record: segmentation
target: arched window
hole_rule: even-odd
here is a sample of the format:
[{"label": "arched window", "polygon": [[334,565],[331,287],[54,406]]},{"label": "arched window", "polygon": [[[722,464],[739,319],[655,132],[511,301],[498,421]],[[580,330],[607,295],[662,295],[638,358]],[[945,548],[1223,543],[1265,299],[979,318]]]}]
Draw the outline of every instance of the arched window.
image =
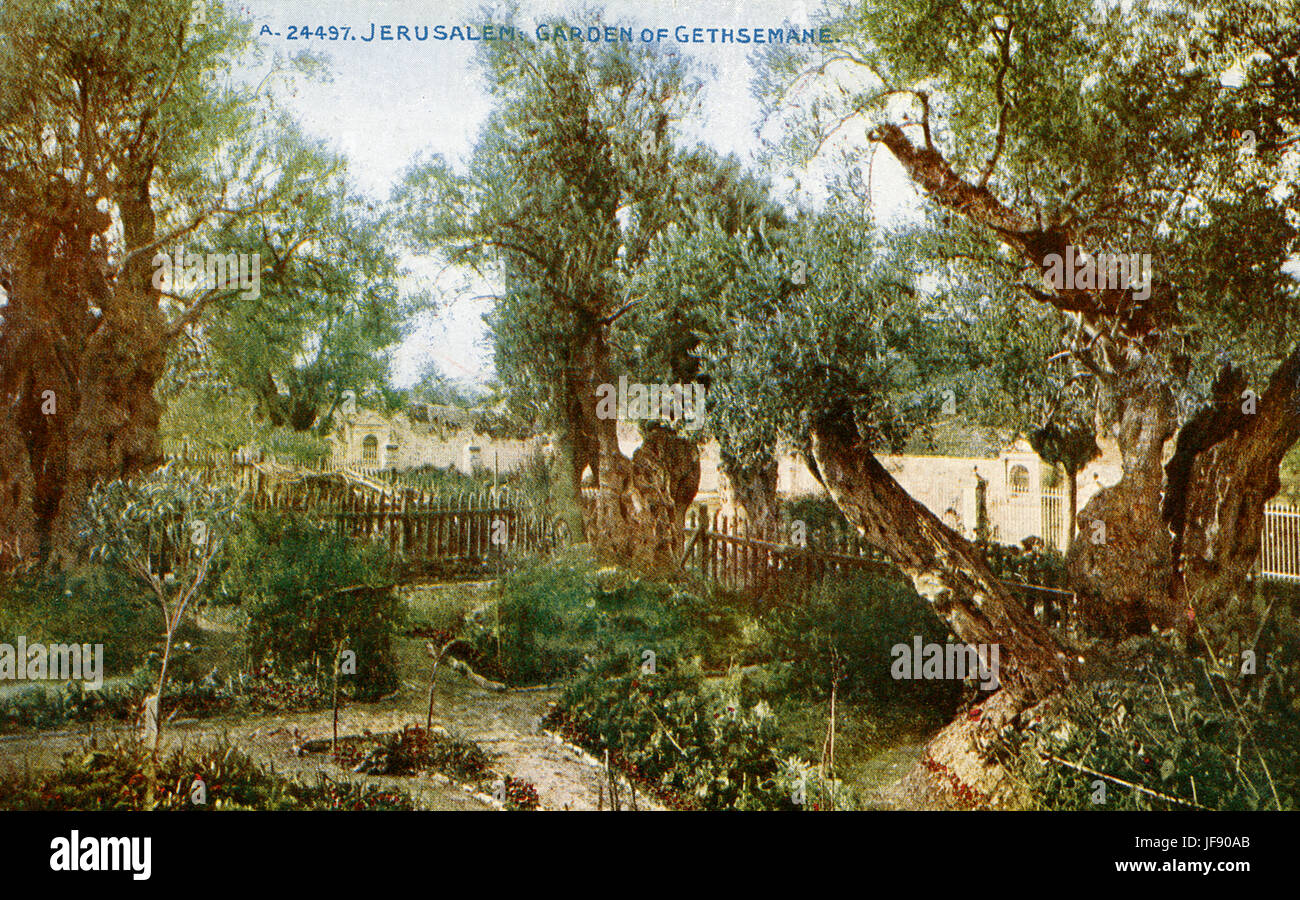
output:
[{"label": "arched window", "polygon": [[1018,464],[1011,467],[1008,476],[1009,490],[1011,494],[1025,494],[1029,492],[1030,488],[1029,470],[1023,465]]},{"label": "arched window", "polygon": [[378,465],[379,460],[378,445],[378,439],[374,434],[365,436],[362,443],[362,463],[368,464]]}]

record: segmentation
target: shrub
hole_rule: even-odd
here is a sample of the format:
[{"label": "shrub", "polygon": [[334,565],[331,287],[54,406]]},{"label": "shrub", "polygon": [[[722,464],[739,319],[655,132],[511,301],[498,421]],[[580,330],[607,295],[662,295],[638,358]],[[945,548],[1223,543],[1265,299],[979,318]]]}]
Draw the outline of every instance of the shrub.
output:
[{"label": "shrub", "polygon": [[661,663],[653,676],[630,671],[631,663],[627,658],[612,657],[597,665],[567,688],[548,722],[573,741],[600,755],[609,752],[611,761],[644,790],[679,808],[720,809],[797,809],[789,765],[778,745],[779,733],[775,719],[765,703],[746,708],[736,692],[710,690],[698,672]]},{"label": "shrub", "polygon": [[646,649],[662,654],[706,653],[711,639],[706,627],[727,630],[720,614],[710,623],[701,618],[705,606],[700,599],[672,586],[639,577],[614,568],[597,568],[590,560],[575,553],[517,571],[505,579],[499,604],[499,630],[496,616],[481,616],[471,627],[465,638],[473,649],[471,663],[477,669],[516,685],[557,681],[578,671],[586,658],[618,653],[639,660]]},{"label": "shrub", "polygon": [[540,808],[540,800],[535,786],[529,781],[511,776],[506,776],[504,782],[506,801],[506,809],[510,811],[532,811]]},{"label": "shrub", "polygon": [[[124,683],[103,686],[99,691],[86,690],[82,682],[72,681],[60,686],[46,684],[25,686],[0,698],[0,731],[59,728],[70,722],[86,723],[104,717],[132,723],[139,715],[144,698],[155,689],[157,681],[157,658],[155,654]],[[314,681],[241,676],[224,682],[203,680],[187,681],[169,679],[163,698],[165,707],[183,717],[201,717],[241,711],[258,712],[318,709],[329,705],[329,697]]]},{"label": "shrub", "polygon": [[34,684],[15,691],[0,699],[0,730],[50,729],[60,727],[71,721],[88,722],[101,715],[128,720],[133,719],[139,711],[144,694],[132,684],[105,686],[97,691],[86,691],[80,682],[73,681],[60,686]]},{"label": "shrub", "polygon": [[832,499],[822,495],[801,495],[784,500],[781,505],[781,518],[787,521],[802,521],[806,523],[808,531],[812,532],[839,527],[846,530],[849,526],[847,520]]},{"label": "shrub", "polygon": [[405,607],[395,590],[392,563],[384,547],[350,541],[293,515],[270,513],[251,519],[236,540],[222,586],[223,596],[238,598],[249,619],[245,637],[251,660],[283,678],[299,671],[323,684],[331,683],[336,656],[343,647],[356,653],[356,677],[343,676],[339,685],[361,699],[372,699],[393,691],[398,683],[392,640],[405,618]]},{"label": "shrub", "polygon": [[992,573],[999,579],[1059,589],[1068,589],[1068,581],[1063,554],[1058,551],[1043,548],[1040,541],[1027,541],[1027,546],[1005,545],[993,543],[977,543]]},{"label": "shrub", "polygon": [[340,758],[358,765],[358,770],[370,774],[403,776],[415,774],[424,770],[433,770],[463,782],[476,782],[488,773],[491,761],[489,756],[478,744],[464,738],[438,730],[428,731],[419,726],[407,725],[399,733],[370,737],[367,742],[376,745],[367,751],[364,745],[349,747],[346,754],[341,751]]},{"label": "shrub", "polygon": [[[105,676],[130,672],[147,652],[160,647],[159,628],[151,596],[129,576],[111,567],[92,565],[66,571],[36,571],[0,580],[0,641],[16,646],[18,635],[25,635],[28,642],[103,644]],[[182,640],[198,640],[198,631],[191,625],[183,623],[179,635]]]},{"label": "shrub", "polygon": [[819,698],[828,695],[833,677],[838,681],[839,696],[858,696],[877,701],[922,706],[945,720],[960,703],[962,683],[945,680],[896,680],[891,676],[893,646],[902,642],[910,646],[917,635],[925,643],[942,643],[951,639],[948,627],[912,588],[900,579],[857,572],[850,576],[830,579],[797,595],[791,595],[770,613],[769,626],[780,645],[782,657],[791,659],[784,688],[800,696]]},{"label": "shrub", "polygon": [[401,478],[403,483],[419,489],[446,496],[464,493],[479,494],[494,487],[494,479],[491,472],[478,466],[472,474],[466,474],[454,466],[444,468],[432,465],[426,465],[401,471]]},{"label": "shrub", "polygon": [[[1022,733],[1007,736],[1013,771],[1024,781],[1026,804],[1042,809],[1171,809],[1191,803],[1214,809],[1276,808],[1274,788],[1284,809],[1300,807],[1300,708],[1276,708],[1263,701],[1261,686],[1217,675],[1213,666],[1152,638],[1137,638],[1122,646],[1125,656],[1070,687],[1054,708]],[[1094,781],[1106,783],[1106,803],[1093,803]],[[1229,697],[1228,679],[1235,682]]]}]

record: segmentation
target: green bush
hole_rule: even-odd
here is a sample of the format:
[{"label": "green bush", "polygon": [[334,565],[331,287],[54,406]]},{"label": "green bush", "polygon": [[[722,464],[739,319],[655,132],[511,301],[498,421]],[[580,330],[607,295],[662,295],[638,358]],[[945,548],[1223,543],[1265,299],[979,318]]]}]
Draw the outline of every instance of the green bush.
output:
[{"label": "green bush", "polygon": [[144,694],[133,684],[106,685],[97,691],[86,690],[81,682],[72,681],[62,685],[32,684],[16,690],[0,699],[0,730],[9,731],[59,728],[70,722],[89,722],[102,715],[121,720],[132,720],[139,711]]},{"label": "green bush", "polygon": [[332,682],[335,657],[342,647],[355,652],[356,674],[342,676],[339,687],[359,699],[373,699],[393,691],[399,683],[392,639],[405,620],[405,604],[397,594],[392,561],[383,547],[354,541],[325,531],[300,517],[271,512],[248,520],[235,542],[222,583],[221,594],[240,603],[248,618],[245,638],[250,658],[263,674],[274,674],[281,678],[305,675],[325,684]]},{"label": "green bush", "polygon": [[699,655],[709,664],[715,638],[735,630],[735,622],[724,613],[706,612],[706,602],[671,585],[641,578],[616,568],[598,568],[590,559],[576,552],[514,572],[505,579],[499,603],[499,617],[489,614],[472,623],[465,638],[473,648],[472,666],[516,685],[554,682],[575,673],[587,658],[617,653],[639,660],[647,649],[659,655]]},{"label": "green bush", "polygon": [[[1121,657],[1071,686],[1057,704],[1024,732],[1008,735],[1013,769],[1024,783],[1026,804],[1040,809],[1171,809],[1193,804],[1213,809],[1249,810],[1300,807],[1300,704],[1270,705],[1263,689],[1268,678],[1239,679],[1231,672],[1225,680],[1208,664],[1153,638],[1137,638],[1124,645]],[[1105,782],[1105,803],[1093,803],[1096,780]]]},{"label": "green bush", "polygon": [[491,758],[478,744],[465,738],[438,730],[430,732],[419,726],[409,725],[394,734],[369,736],[364,741],[340,751],[340,760],[368,774],[403,776],[415,774],[427,768],[464,782],[476,782],[486,776],[490,768]]},{"label": "green bush", "polygon": [[799,696],[818,698],[828,695],[833,678],[838,681],[838,695],[925,708],[941,718],[948,718],[961,700],[962,683],[946,680],[895,680],[890,673],[894,660],[890,649],[901,642],[910,646],[918,635],[924,644],[953,641],[946,623],[902,579],[863,573],[830,579],[786,599],[769,613],[768,626],[776,637],[782,658],[790,660],[783,689]]},{"label": "green bush", "polygon": [[[37,730],[59,728],[71,722],[86,723],[106,717],[119,721],[132,722],[140,715],[144,698],[156,688],[158,657],[156,652],[123,683],[105,685],[97,691],[87,690],[82,682],[72,681],[62,685],[34,684],[15,690],[0,698],[0,731]],[[241,676],[223,681],[168,679],[163,706],[184,718],[195,718],[239,712],[297,711],[323,708],[329,706],[329,695],[313,680]]]},{"label": "green bush", "polygon": [[422,490],[445,496],[452,496],[461,493],[479,494],[490,489],[495,485],[492,472],[480,466],[471,474],[466,474],[454,466],[444,468],[432,465],[427,465],[400,471],[400,475],[402,482]]},{"label": "green bush", "polygon": [[[129,673],[148,652],[161,646],[162,619],[155,602],[133,579],[113,568],[95,565],[67,571],[38,571],[0,579],[0,642],[16,645],[18,636],[23,634],[29,642],[103,644],[105,676]],[[185,623],[180,634],[181,639],[197,640],[197,629]]]},{"label": "green bush", "polygon": [[1028,546],[1006,545],[986,542],[975,545],[982,551],[992,573],[999,579],[1058,589],[1068,589],[1068,581],[1063,554],[1058,551],[1043,548],[1040,541],[1028,541]]},{"label": "green bush", "polygon": [[838,527],[846,530],[849,526],[847,520],[832,499],[823,495],[808,494],[794,497],[781,501],[781,518],[786,521],[804,521],[810,533]]},{"label": "green bush", "polygon": [[608,751],[611,762],[623,771],[640,789],[677,808],[759,810],[800,809],[796,783],[803,778],[805,795],[837,797],[840,805],[853,805],[851,794],[840,784],[825,790],[815,781],[807,782],[808,765],[787,755],[775,716],[763,700],[748,707],[734,684],[712,689],[698,671],[658,659],[655,674],[634,670],[630,658],[610,656],[567,687],[548,722],[570,740],[601,756]]}]

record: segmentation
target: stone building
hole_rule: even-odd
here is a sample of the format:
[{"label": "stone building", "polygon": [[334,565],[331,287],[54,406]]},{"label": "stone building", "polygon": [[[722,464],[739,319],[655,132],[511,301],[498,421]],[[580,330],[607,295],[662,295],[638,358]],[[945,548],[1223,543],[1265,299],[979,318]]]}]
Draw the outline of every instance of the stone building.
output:
[{"label": "stone building", "polygon": [[475,429],[479,411],[425,404],[416,404],[392,414],[361,407],[351,414],[335,413],[336,426],[331,435],[334,464],[379,470],[395,469],[406,470],[428,466],[445,469],[453,468],[468,475],[479,468],[504,473],[512,472],[546,443],[547,438],[539,436],[525,440],[493,437]]}]

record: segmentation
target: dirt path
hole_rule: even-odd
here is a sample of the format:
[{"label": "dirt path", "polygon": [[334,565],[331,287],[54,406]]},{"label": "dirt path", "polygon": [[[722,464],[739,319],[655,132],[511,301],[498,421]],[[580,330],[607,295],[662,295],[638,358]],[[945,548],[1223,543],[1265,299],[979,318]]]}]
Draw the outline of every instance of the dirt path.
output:
[{"label": "dirt path", "polygon": [[[435,697],[435,723],[476,742],[493,756],[496,771],[533,782],[543,806],[549,809],[595,809],[599,772],[540,731],[540,722],[555,691],[487,691],[444,667],[440,671]],[[278,772],[309,775],[321,770],[337,778],[346,771],[314,754],[303,757],[294,755],[295,728],[301,741],[332,735],[332,713],[326,710],[172,722],[163,732],[168,749],[182,742],[213,741],[223,736]],[[418,641],[403,638],[399,650],[403,659],[404,684],[400,692],[379,702],[346,706],[340,713],[340,735],[399,730],[405,724],[424,722],[427,705],[427,682],[420,684],[410,676],[427,675],[427,660]],[[79,749],[91,733],[87,730],[40,732],[0,737],[0,769],[55,768],[65,753]],[[349,777],[402,787],[413,793],[423,808],[448,810],[489,808],[459,788],[430,779],[388,778],[347,773]],[[123,727],[97,728],[95,738],[104,742]]]},{"label": "dirt path", "polygon": [[[483,689],[444,665],[439,672],[435,695],[434,723],[476,742],[494,757],[493,766],[498,772],[533,782],[545,809],[596,809],[600,771],[542,732],[539,725],[557,691],[492,691]],[[396,778],[353,774],[316,755],[294,755],[295,729],[299,740],[330,737],[332,730],[331,710],[175,721],[164,729],[164,742],[169,750],[182,742],[213,741],[224,736],[274,771],[309,777],[318,771],[408,790],[421,808],[443,810],[482,810],[492,808],[458,787],[438,778]],[[429,663],[422,640],[402,637],[396,642],[403,687],[382,701],[347,706],[340,712],[339,735],[399,730],[405,724],[424,723],[427,710]],[[36,732],[0,737],[0,770],[55,768],[66,753],[78,750],[91,735],[89,728],[75,730]],[[483,585],[418,586],[422,618],[430,622],[482,601]],[[110,740],[125,727],[118,725],[95,729],[96,740]]]}]

